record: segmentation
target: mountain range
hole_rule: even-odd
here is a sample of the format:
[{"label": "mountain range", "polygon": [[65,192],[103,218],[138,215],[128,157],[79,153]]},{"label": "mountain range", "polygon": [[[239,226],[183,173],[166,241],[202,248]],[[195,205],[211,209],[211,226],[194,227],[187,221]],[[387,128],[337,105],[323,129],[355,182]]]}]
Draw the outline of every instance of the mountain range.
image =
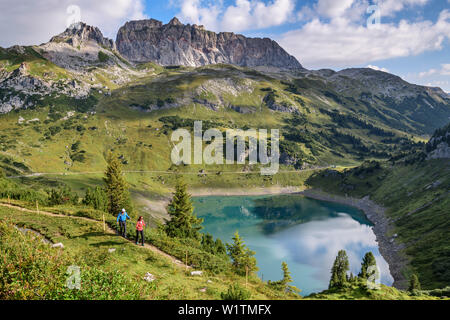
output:
[{"label": "mountain range", "polygon": [[[449,119],[449,95],[440,89],[410,84],[398,77],[387,73],[370,69],[348,69],[337,72],[327,69],[315,71],[305,70],[298,61],[270,39],[249,38],[231,33],[216,33],[205,30],[202,26],[181,24],[175,17],[167,25],[153,19],[127,22],[118,32],[116,41],[105,38],[98,28],[79,23],[73,25],[62,33],[53,37],[48,43],[29,47],[14,46],[7,49],[0,49],[0,87],[3,91],[0,97],[0,114],[14,109],[29,108],[35,103],[29,97],[60,93],[77,98],[86,98],[92,89],[102,89],[108,92],[152,73],[153,66],[171,68],[178,66],[195,69],[184,72],[199,73],[195,68],[207,66],[233,65],[237,67],[249,68],[259,72],[258,76],[269,77],[287,82],[301,91],[315,91],[314,97],[331,108],[335,102],[346,111],[366,114],[376,118],[388,126],[420,134],[430,134],[436,129],[446,124]],[[217,97],[216,101],[209,101],[192,96],[175,101],[172,106],[183,105],[189,102],[203,101],[205,105],[224,105],[222,97]],[[295,101],[285,102],[282,107],[276,103],[272,105],[275,109],[294,110],[299,106]],[[142,66],[153,63],[146,69]]]}]

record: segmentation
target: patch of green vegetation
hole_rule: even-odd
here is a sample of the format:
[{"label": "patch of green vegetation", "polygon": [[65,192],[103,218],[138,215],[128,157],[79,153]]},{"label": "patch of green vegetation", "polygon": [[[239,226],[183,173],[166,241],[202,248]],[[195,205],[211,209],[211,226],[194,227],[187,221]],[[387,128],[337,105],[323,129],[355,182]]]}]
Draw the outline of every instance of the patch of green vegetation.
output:
[{"label": "patch of green vegetation", "polygon": [[[212,272],[206,271],[203,277],[194,277],[165,257],[152,251],[133,244],[114,234],[104,233],[101,222],[83,220],[83,209],[73,216],[55,217],[0,207],[0,232],[4,232],[1,226],[6,225],[8,229],[14,231],[9,237],[1,237],[0,244],[6,251],[13,247],[25,251],[29,267],[16,270],[24,270],[20,282],[9,280],[17,275],[6,270],[11,275],[2,278],[4,287],[13,288],[8,299],[163,299],[167,300],[178,299],[221,299],[221,293],[225,292],[230,284],[245,283],[245,279],[232,273]],[[270,288],[256,277],[249,277],[247,289],[255,299],[275,299],[292,298]],[[16,226],[34,230],[54,243],[62,242],[64,246],[63,252],[40,243],[40,239],[30,243],[13,228],[9,219],[12,215]],[[80,266],[82,281],[80,291],[67,289],[64,273],[70,265]],[[157,279],[150,284],[142,279],[148,271]],[[55,272],[55,276],[45,286],[41,283],[49,279],[48,272]],[[115,224],[115,218],[107,215],[108,223]],[[182,251],[185,249],[175,242],[172,246]],[[39,295],[34,294],[39,283],[41,285]],[[111,248],[117,249],[112,253],[107,252]],[[101,221],[101,213],[95,217]],[[8,261],[13,263],[19,256]],[[199,289],[207,287],[206,292]],[[0,261],[0,271],[3,266]],[[198,250],[200,256],[202,250]]]},{"label": "patch of green vegetation", "polygon": [[[89,262],[68,253],[60,250],[51,248],[48,244],[42,242],[42,238],[29,232],[24,234],[15,227],[10,220],[0,221],[0,248],[4,255],[0,262],[0,299],[5,300],[93,300],[112,300],[139,299],[144,297],[143,284],[133,281],[118,271],[104,271],[98,269],[99,262],[95,265],[90,263],[96,258],[91,257]],[[75,264],[82,270],[79,289],[71,289],[66,286],[68,268]]]},{"label": "patch of green vegetation", "polygon": [[98,54],[98,59],[100,63],[104,63],[108,62],[110,58],[109,55],[108,55],[104,52],[103,51],[99,51]]}]

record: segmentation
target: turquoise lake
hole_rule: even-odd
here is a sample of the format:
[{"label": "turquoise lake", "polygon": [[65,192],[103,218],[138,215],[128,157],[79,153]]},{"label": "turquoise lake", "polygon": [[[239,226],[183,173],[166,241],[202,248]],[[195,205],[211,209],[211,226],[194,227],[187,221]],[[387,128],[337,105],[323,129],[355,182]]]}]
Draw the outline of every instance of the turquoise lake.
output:
[{"label": "turquoise lake", "polygon": [[349,258],[351,273],[358,274],[363,256],[367,251],[373,251],[381,274],[380,283],[391,285],[393,280],[390,274],[388,265],[379,252],[377,242],[370,223],[362,211],[352,207],[308,198],[298,195],[270,195],[268,196],[220,196],[194,197],[195,214],[204,219],[204,228],[201,232],[207,232],[229,244],[235,231],[239,231],[248,247],[255,251],[259,269],[258,274],[263,280],[278,280],[282,278],[281,263],[285,261],[291,271],[295,286],[302,290],[300,294],[305,295],[327,289],[332,265],[339,250],[345,249]]}]

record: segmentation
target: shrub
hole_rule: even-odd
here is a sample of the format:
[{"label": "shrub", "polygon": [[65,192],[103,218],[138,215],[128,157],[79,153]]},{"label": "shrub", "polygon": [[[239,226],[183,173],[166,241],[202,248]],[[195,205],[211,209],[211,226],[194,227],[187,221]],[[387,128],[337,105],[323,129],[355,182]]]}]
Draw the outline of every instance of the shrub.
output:
[{"label": "shrub", "polygon": [[56,205],[61,205],[69,203],[74,204],[78,204],[78,196],[74,193],[72,193],[71,189],[67,187],[63,187],[65,188],[54,189],[50,189],[52,190],[48,191],[48,195],[47,204],[51,206]]},{"label": "shrub", "polygon": [[[41,238],[30,234],[23,235],[10,221],[0,221],[0,252],[2,252],[2,259],[0,259],[0,300],[65,300],[69,299],[86,300],[111,300],[142,299],[143,289],[138,282],[134,282],[119,271],[110,272],[99,269],[97,265],[87,265],[82,261],[78,261],[67,252],[52,248],[47,244],[43,243]],[[68,276],[66,272],[70,265],[79,265],[81,272],[81,290],[67,288],[66,283]]]},{"label": "shrub", "polygon": [[107,211],[108,207],[108,198],[106,193],[105,190],[99,187],[97,187],[94,189],[87,188],[86,194],[82,202],[86,205],[91,207],[97,210],[106,211]]},{"label": "shrub", "polygon": [[104,63],[108,61],[109,60],[109,56],[105,53],[103,51],[99,51],[98,56],[98,58],[99,62]]},{"label": "shrub", "polygon": [[224,300],[231,300],[235,301],[240,300],[246,300],[250,299],[251,295],[249,291],[242,287],[237,283],[230,285],[227,291],[228,292],[225,292],[221,293],[221,298]]}]

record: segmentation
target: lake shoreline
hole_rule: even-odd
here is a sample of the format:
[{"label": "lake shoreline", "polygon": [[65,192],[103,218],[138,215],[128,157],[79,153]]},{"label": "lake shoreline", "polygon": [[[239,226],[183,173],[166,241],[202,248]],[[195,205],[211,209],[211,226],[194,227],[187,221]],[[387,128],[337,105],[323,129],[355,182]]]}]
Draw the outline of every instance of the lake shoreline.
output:
[{"label": "lake shoreline", "polygon": [[403,274],[403,271],[408,263],[408,259],[401,253],[404,248],[404,244],[399,244],[395,242],[396,237],[395,235],[391,236],[393,228],[391,220],[386,215],[386,208],[377,204],[373,201],[368,196],[361,199],[334,195],[315,189],[310,189],[299,192],[300,195],[318,200],[338,203],[354,207],[363,211],[368,219],[374,224],[373,229],[379,248],[380,253],[386,261],[388,263],[391,275],[394,279],[393,287],[400,289],[406,289],[408,285],[408,281]]},{"label": "lake shoreline", "polygon": [[305,190],[304,188],[296,187],[271,187],[267,188],[250,188],[246,189],[242,188],[234,188],[230,189],[220,188],[216,188],[198,189],[190,190],[190,194],[195,197],[216,196],[248,196],[271,195],[296,194],[298,194]]},{"label": "lake shoreline", "polygon": [[400,252],[404,249],[404,245],[396,243],[395,236],[390,236],[393,228],[392,223],[385,213],[386,209],[372,201],[368,196],[362,199],[333,195],[317,189],[307,189],[299,187],[276,187],[274,188],[260,188],[238,189],[216,189],[212,188],[192,190],[192,196],[198,197],[205,196],[246,196],[296,194],[318,200],[332,202],[351,206],[363,211],[368,219],[374,224],[373,229],[379,248],[380,253],[389,265],[389,269],[394,281],[393,286],[399,289],[406,289],[408,284],[407,279],[403,276],[403,271],[408,263],[408,259]]}]

